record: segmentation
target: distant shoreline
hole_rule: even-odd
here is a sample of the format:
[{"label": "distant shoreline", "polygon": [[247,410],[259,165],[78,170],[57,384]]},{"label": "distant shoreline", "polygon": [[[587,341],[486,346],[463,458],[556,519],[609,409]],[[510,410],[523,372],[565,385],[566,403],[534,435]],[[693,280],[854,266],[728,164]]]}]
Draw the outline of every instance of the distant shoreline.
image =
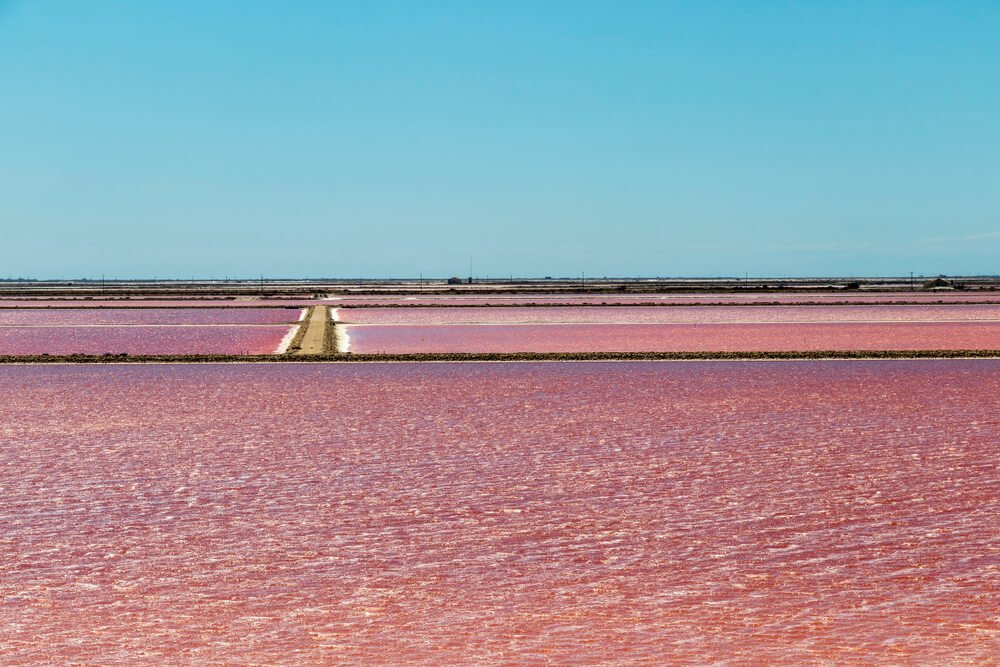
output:
[{"label": "distant shoreline", "polygon": [[424,295],[444,296],[506,294],[630,294],[673,293],[764,294],[777,292],[862,294],[874,292],[914,292],[931,293],[935,291],[1000,292],[1000,276],[991,275],[965,276],[823,277],[773,277],[647,278],[637,277],[593,278],[581,277],[529,278],[485,278],[479,277],[379,279],[280,279],[204,280],[86,279],[68,280],[0,279],[0,300],[33,297],[51,298],[70,297],[99,299],[120,298],[197,298],[224,301],[242,298],[248,299],[313,298],[329,296]]}]

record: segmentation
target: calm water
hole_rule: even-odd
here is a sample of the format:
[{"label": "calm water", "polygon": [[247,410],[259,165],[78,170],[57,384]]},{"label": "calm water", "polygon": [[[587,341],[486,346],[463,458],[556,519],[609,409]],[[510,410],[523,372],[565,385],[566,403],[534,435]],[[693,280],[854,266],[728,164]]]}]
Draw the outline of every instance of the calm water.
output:
[{"label": "calm water", "polygon": [[294,308],[162,308],[62,308],[34,309],[22,308],[0,309],[0,326],[85,326],[108,325],[188,325],[274,324],[298,321],[302,309]]},{"label": "calm water", "polygon": [[130,325],[114,326],[103,325],[99,326],[0,326],[0,355],[24,355],[47,354],[62,355],[79,353],[88,354],[123,353],[139,355],[230,354],[270,354],[275,352],[291,325],[232,325],[156,326]]},{"label": "calm water", "polygon": [[598,306],[505,307],[342,308],[337,311],[339,320],[354,324],[524,324],[590,323],[657,324],[794,323],[917,322],[1000,321],[1000,305],[951,305],[853,306],[758,306],[750,308],[741,306],[711,306],[657,307],[625,306],[606,307]]},{"label": "calm water", "polygon": [[689,352],[712,351],[729,352],[752,351],[967,350],[1000,349],[1000,322],[841,322],[667,324],[623,323],[595,324],[399,324],[347,326],[350,352],[363,353],[484,352]]}]

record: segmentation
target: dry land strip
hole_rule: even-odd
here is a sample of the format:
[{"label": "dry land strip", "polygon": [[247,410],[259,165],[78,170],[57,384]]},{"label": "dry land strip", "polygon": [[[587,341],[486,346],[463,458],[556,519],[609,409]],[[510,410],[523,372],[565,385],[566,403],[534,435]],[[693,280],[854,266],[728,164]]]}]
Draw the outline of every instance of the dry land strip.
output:
[{"label": "dry land strip", "polygon": [[331,351],[329,346],[332,339],[327,330],[332,327],[329,321],[328,308],[324,306],[313,306],[303,323],[304,331],[296,349],[290,348],[291,354],[298,355],[322,355]]},{"label": "dry land strip", "polygon": [[869,351],[821,351],[721,352],[658,352],[518,353],[438,353],[366,354],[325,352],[310,354],[256,355],[139,355],[117,354],[87,355],[0,355],[0,364],[50,363],[98,364],[121,363],[244,363],[377,362],[514,362],[537,361],[700,361],[806,360],[903,359],[1000,358],[1000,350],[911,350]]}]

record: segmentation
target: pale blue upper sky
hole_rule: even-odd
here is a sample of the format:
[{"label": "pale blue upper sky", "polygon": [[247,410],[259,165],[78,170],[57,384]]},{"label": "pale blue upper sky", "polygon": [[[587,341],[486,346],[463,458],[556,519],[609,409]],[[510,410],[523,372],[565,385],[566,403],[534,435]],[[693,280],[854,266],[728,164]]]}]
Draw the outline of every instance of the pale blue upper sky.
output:
[{"label": "pale blue upper sky", "polygon": [[636,1],[368,2],[237,0],[0,0],[0,277],[383,276],[467,274],[472,256],[476,275],[879,275],[1000,273],[1000,3],[989,1],[640,2]]}]

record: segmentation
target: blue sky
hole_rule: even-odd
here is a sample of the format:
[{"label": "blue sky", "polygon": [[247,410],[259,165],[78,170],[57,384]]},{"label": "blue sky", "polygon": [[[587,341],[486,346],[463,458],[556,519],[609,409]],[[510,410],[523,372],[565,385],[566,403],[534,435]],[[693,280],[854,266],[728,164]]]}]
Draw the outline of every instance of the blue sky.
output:
[{"label": "blue sky", "polygon": [[1000,273],[1000,4],[993,2],[821,2],[400,2],[268,1],[0,0],[0,277],[308,276],[360,277],[468,274],[487,275],[871,275]]}]

